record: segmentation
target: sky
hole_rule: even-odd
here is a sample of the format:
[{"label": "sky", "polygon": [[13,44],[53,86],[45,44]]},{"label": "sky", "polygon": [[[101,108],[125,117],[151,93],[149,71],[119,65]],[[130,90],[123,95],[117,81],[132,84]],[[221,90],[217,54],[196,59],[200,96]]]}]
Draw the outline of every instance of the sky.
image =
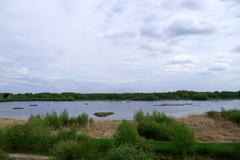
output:
[{"label": "sky", "polygon": [[85,93],[100,92],[161,92],[181,90],[208,91],[224,90],[235,91],[240,90],[240,0],[107,0],[38,0],[0,0],[0,92],[12,92],[16,93],[31,92],[81,92]]}]

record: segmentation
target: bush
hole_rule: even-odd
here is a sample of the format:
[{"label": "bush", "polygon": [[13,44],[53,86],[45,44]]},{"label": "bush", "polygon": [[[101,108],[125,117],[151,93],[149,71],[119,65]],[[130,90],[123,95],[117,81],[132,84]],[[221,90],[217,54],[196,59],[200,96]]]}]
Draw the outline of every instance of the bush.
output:
[{"label": "bush", "polygon": [[175,122],[172,118],[168,117],[166,114],[155,111],[153,113],[149,114],[150,113],[145,114],[141,111],[137,111],[139,112],[135,113],[135,120],[139,122],[138,125],[137,130],[138,128],[138,133],[148,139],[161,140],[169,141],[171,136],[172,129]]},{"label": "bush", "polygon": [[186,157],[186,153],[193,153],[194,151],[194,144],[195,144],[193,131],[190,130],[186,125],[182,124],[176,124],[174,128],[174,133],[173,131],[172,139],[176,144],[177,147],[184,157]]},{"label": "bush", "polygon": [[136,112],[134,116],[134,119],[138,122],[145,120],[157,121],[155,122],[160,123],[171,123],[173,120],[164,113],[159,112],[155,111],[153,111],[150,115],[149,113],[145,114],[144,113],[141,109],[140,111]]},{"label": "bush", "polygon": [[230,114],[228,119],[235,123],[240,124],[240,110],[239,110],[237,111],[236,111]]},{"label": "bush", "polygon": [[59,131],[57,135],[56,136],[56,141],[67,141],[71,140],[73,141],[78,139],[78,137],[77,130],[75,129],[71,129],[66,131],[64,130]]},{"label": "bush", "polygon": [[50,128],[40,121],[35,120],[25,125],[16,125],[8,127],[3,130],[3,137],[2,135],[3,141],[3,147],[10,151],[28,151],[45,152],[49,152],[50,149],[54,141],[54,139],[51,135]]},{"label": "bush", "polygon": [[171,127],[166,123],[162,123],[160,124],[154,121],[147,120],[145,121],[141,121],[138,126],[138,133],[142,136],[146,137],[148,139],[161,140],[168,141],[170,140],[171,132]]},{"label": "bush", "polygon": [[207,112],[207,115],[212,118],[217,118],[221,117],[228,120],[238,124],[240,124],[240,110],[238,109],[224,110],[226,109],[222,108],[221,112],[213,111]]},{"label": "bush", "polygon": [[56,112],[51,112],[53,113],[47,113],[43,119],[45,121],[46,121],[47,124],[55,129],[56,129],[60,128],[61,124],[62,126],[61,121]]},{"label": "bush", "polygon": [[73,126],[85,127],[89,122],[90,119],[89,118],[87,114],[83,113],[80,115],[76,117],[69,117],[69,112],[68,114],[67,110],[65,110],[58,116],[56,112],[47,113],[46,115],[42,116],[38,115],[34,116],[32,115],[29,119],[29,121],[31,121],[35,119],[42,121],[49,126],[54,129],[58,129],[63,126],[65,127],[70,126],[70,127]]},{"label": "bush", "polygon": [[136,147],[128,144],[124,144],[126,145],[122,145],[116,148],[111,149],[108,153],[105,159],[106,160],[152,160],[154,159],[152,155],[144,152]]},{"label": "bush", "polygon": [[221,117],[221,114],[219,112],[215,111],[208,111],[207,114],[208,117],[212,118],[217,119]]},{"label": "bush", "polygon": [[77,125],[81,127],[85,127],[88,123],[89,122],[89,118],[87,114],[85,113],[83,113],[77,117]]},{"label": "bush", "polygon": [[98,159],[98,154],[97,147],[87,139],[82,139],[78,141],[62,141],[55,145],[53,152],[54,155],[56,160],[93,160]]},{"label": "bush", "polygon": [[68,125],[69,121],[69,114],[66,109],[59,115],[59,118],[61,122],[62,125],[66,127]]},{"label": "bush", "polygon": [[136,129],[134,125],[133,125],[129,122],[125,120],[119,125],[119,126],[114,137],[115,139],[115,143],[119,145],[120,144],[128,143],[135,144],[137,143],[139,137],[138,136],[137,130]]},{"label": "bush", "polygon": [[74,160],[79,158],[77,157],[79,153],[78,148],[79,146],[77,142],[73,141],[63,141],[61,142],[60,142],[54,147],[54,151],[53,152],[55,156],[55,159],[58,160]]},{"label": "bush", "polygon": [[134,115],[134,120],[138,122],[139,122],[145,119],[145,115],[143,111],[144,110],[141,110],[137,111]]},{"label": "bush", "polygon": [[1,149],[0,150],[0,160],[8,160],[9,158],[6,152]]}]

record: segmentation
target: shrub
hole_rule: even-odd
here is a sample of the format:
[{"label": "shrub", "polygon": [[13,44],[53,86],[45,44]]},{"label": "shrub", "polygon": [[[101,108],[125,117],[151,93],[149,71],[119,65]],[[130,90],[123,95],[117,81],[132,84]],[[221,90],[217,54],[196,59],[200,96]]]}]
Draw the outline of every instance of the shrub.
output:
[{"label": "shrub", "polygon": [[171,131],[171,127],[166,123],[162,123],[160,124],[154,121],[150,120],[145,120],[147,121],[141,121],[138,126],[138,133],[142,136],[146,137],[148,139],[160,140],[169,141],[170,139]]},{"label": "shrub", "polygon": [[85,127],[88,123],[89,119],[87,114],[85,113],[83,113],[77,117],[77,122],[78,126],[83,127]]},{"label": "shrub", "polygon": [[63,126],[67,126],[69,122],[69,114],[66,109],[59,115],[59,118],[61,122],[61,123]]},{"label": "shrub", "polygon": [[1,149],[0,150],[0,160],[8,160],[9,158],[6,152]]},{"label": "shrub", "polygon": [[114,148],[110,150],[109,151],[105,159],[106,160],[152,160],[154,159],[152,155],[144,152],[136,147],[128,144],[124,144],[126,145],[121,145],[118,147]]},{"label": "shrub", "polygon": [[5,128],[3,132],[3,147],[10,151],[31,151],[44,152],[48,152],[50,149],[54,141],[53,137],[51,136],[49,127],[40,121],[35,120],[25,125],[16,125]]},{"label": "shrub", "polygon": [[148,120],[152,120],[155,121],[159,123],[168,123],[172,122],[172,119],[169,117],[164,113],[159,112],[155,111],[151,114],[152,115],[146,116],[147,121]]},{"label": "shrub", "polygon": [[238,109],[226,110],[223,108],[222,107],[221,115],[222,117],[231,121],[235,123],[240,124],[240,110]]},{"label": "shrub", "polygon": [[207,114],[208,117],[216,119],[221,117],[220,113],[216,111],[208,111]]},{"label": "shrub", "polygon": [[145,119],[145,115],[143,111],[144,110],[141,110],[137,111],[134,115],[134,120],[138,122],[139,122]]},{"label": "shrub", "polygon": [[194,144],[195,144],[193,131],[190,130],[186,125],[182,124],[176,124],[174,128],[174,131],[172,136],[172,140],[176,143],[177,147],[184,157],[186,157],[186,154],[187,152],[192,153],[194,150]]},{"label": "shrub", "polygon": [[138,122],[145,120],[157,121],[155,122],[160,123],[171,123],[173,120],[164,113],[159,112],[155,111],[153,111],[150,115],[149,113],[145,114],[144,113],[141,109],[140,111],[136,112],[134,116],[134,119]]},{"label": "shrub", "polygon": [[52,113],[48,113],[44,116],[43,120],[46,121],[47,124],[55,129],[57,129],[61,126],[61,122],[56,112],[50,112]]},{"label": "shrub", "polygon": [[134,118],[135,116],[135,120],[139,122],[138,125],[137,130],[138,128],[138,133],[142,136],[146,137],[147,139],[162,140],[166,140],[166,141],[170,140],[170,136],[172,131],[172,127],[175,122],[172,118],[169,117],[165,114],[160,112],[154,111],[153,113],[149,114],[150,113],[144,114],[141,110],[137,112],[136,111]]},{"label": "shrub", "polygon": [[56,141],[64,141],[73,140],[73,141],[78,139],[78,135],[76,129],[71,129],[66,131],[64,130],[59,131],[56,137]]},{"label": "shrub", "polygon": [[222,108],[221,112],[213,111],[207,112],[207,115],[212,118],[217,118],[221,117],[225,119],[229,120],[235,123],[240,124],[240,110],[238,109],[224,110],[226,109]]},{"label": "shrub", "polygon": [[46,124],[54,129],[58,129],[62,126],[66,127],[69,126],[76,126],[85,127],[89,122],[89,118],[87,114],[83,113],[80,115],[76,117],[69,117],[69,112],[68,114],[67,110],[65,110],[58,116],[56,112],[47,113],[46,115],[42,116],[38,115],[34,116],[32,115],[29,119],[29,121],[31,121],[35,119],[37,119],[44,122]]},{"label": "shrub", "polygon": [[74,160],[78,158],[79,157],[77,157],[79,153],[78,149],[78,145],[77,142],[73,141],[61,141],[63,142],[59,142],[54,148],[53,154],[54,154],[56,160]]},{"label": "shrub", "polygon": [[134,125],[133,125],[129,122],[125,120],[119,125],[119,126],[114,137],[115,139],[115,143],[119,145],[119,144],[130,143],[134,144],[137,143],[138,139],[138,134],[136,129]]},{"label": "shrub", "polygon": [[53,152],[54,155],[56,160],[93,160],[98,159],[98,156],[97,147],[89,141],[87,140],[89,139],[82,139],[79,141],[62,141],[55,145]]}]

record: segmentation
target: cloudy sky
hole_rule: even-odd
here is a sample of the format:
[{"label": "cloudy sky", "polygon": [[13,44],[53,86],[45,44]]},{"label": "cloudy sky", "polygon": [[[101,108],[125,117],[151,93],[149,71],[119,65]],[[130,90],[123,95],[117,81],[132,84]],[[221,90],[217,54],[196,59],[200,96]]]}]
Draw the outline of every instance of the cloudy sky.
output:
[{"label": "cloudy sky", "polygon": [[240,0],[107,0],[28,0],[0,0],[0,92],[63,92],[67,91],[80,92],[154,92],[182,90],[208,91],[221,90],[240,90]]}]

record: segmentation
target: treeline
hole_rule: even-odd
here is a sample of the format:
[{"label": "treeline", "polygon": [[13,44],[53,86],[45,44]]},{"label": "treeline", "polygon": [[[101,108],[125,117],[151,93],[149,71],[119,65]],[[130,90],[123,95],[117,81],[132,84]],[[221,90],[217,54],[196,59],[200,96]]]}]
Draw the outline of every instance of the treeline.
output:
[{"label": "treeline", "polygon": [[184,91],[175,91],[177,92],[173,92],[151,93],[93,93],[89,94],[77,93],[70,92],[60,93],[28,93],[20,94],[4,93],[0,93],[0,101],[55,101],[67,101],[88,100],[137,100],[142,101],[163,100],[207,100],[228,99],[240,99],[240,91],[234,92],[227,91],[217,92],[219,91],[211,92],[204,92]]}]

